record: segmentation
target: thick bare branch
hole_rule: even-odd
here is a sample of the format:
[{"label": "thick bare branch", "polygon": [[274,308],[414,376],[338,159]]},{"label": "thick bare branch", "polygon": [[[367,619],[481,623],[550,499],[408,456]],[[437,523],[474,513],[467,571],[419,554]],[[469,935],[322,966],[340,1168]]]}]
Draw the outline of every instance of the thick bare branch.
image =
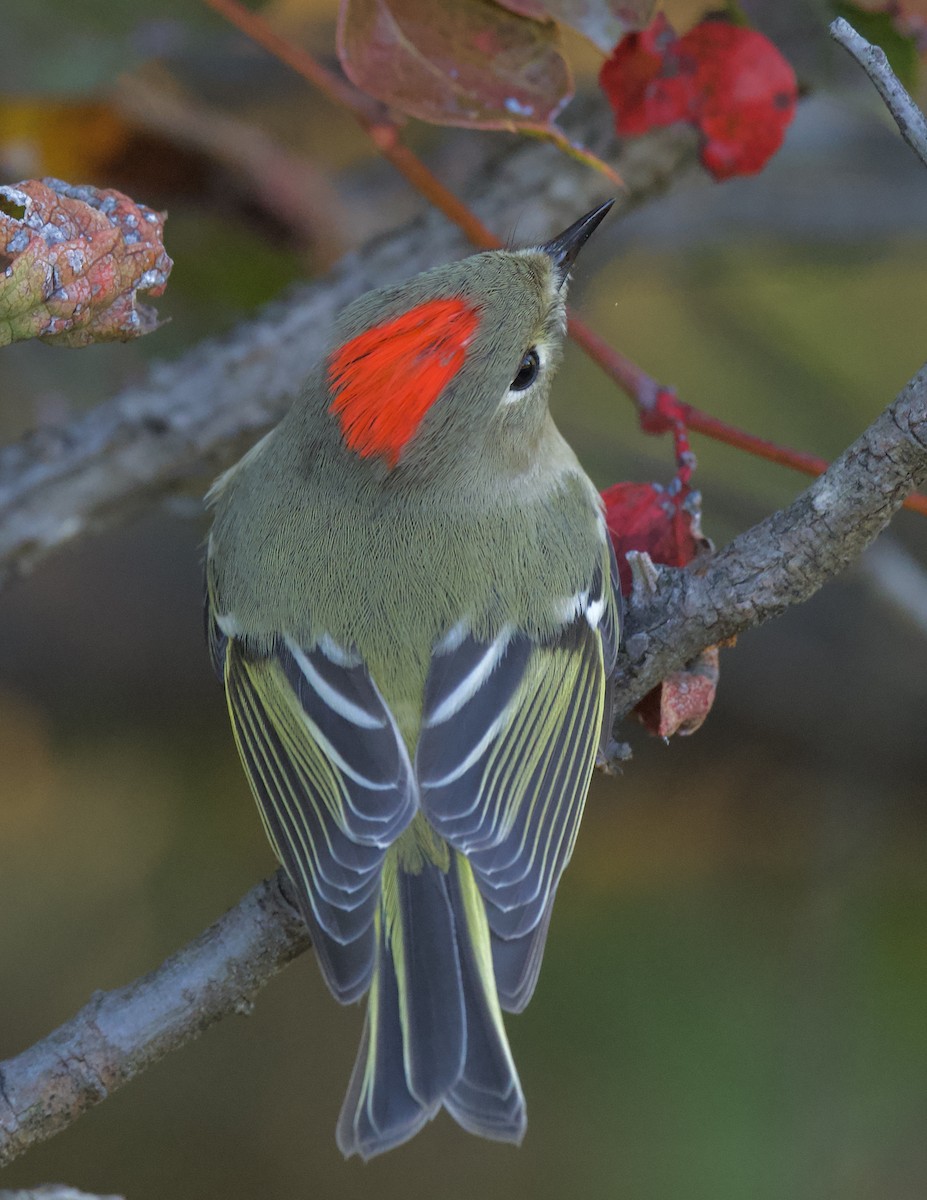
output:
[{"label": "thick bare branch", "polygon": [[[864,433],[795,503],[743,534],[716,555],[685,570],[657,569],[652,593],[634,598],[626,629],[627,642],[618,669],[624,713],[656,683],[704,648],[772,617],[807,598],[854,559],[876,537],[907,494],[927,478],[927,366]],[[309,943],[296,912],[280,891],[287,885],[279,876],[257,887],[209,930],[151,974],[117,991],[98,995],[67,1024],[14,1059],[0,1065],[0,1166],[60,1129],[158,1059],[230,1012],[246,1010],[255,992]]]},{"label": "thick bare branch", "polygon": [[658,566],[653,573],[654,585],[648,595],[637,585],[628,617],[618,677],[622,717],[657,683],[707,646],[729,639],[803,601],[857,558],[882,530],[908,494],[927,480],[927,365],[866,431],[794,502],[735,539],[721,551],[684,571]]},{"label": "thick bare branch", "polygon": [[225,1015],[249,1012],[256,992],[310,944],[306,928],[284,893],[287,882],[280,875],[257,886],[217,922],[153,972],[120,989],[97,994],[71,1020],[15,1058],[0,1064],[0,1166],[5,1165],[31,1146],[50,1137],[176,1047],[182,1046]]},{"label": "thick bare branch", "polygon": [[[462,235],[437,214],[431,214],[350,256],[327,276],[277,302],[224,339],[199,346],[178,361],[155,368],[145,383],[127,390],[60,429],[40,431],[0,451],[0,585],[77,536],[123,520],[156,497],[218,473],[283,415],[313,362],[323,352],[333,317],[351,299],[371,288],[394,282],[467,251]],[[601,178],[545,145],[525,140],[494,149],[474,171],[465,197],[482,219],[503,237],[517,226],[520,243],[545,237],[606,194]],[[697,171],[695,131],[683,125],[639,138],[617,150],[610,137],[611,118],[597,106],[580,123],[575,132],[594,150],[615,163],[627,184],[617,203],[624,210],[659,192],[688,170]]]}]

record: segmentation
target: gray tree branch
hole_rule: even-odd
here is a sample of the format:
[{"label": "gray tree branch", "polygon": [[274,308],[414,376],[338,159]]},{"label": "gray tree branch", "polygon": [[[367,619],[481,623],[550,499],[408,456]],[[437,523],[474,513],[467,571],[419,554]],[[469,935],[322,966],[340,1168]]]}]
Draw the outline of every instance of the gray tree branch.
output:
[{"label": "gray tree branch", "polygon": [[198,1036],[211,1024],[232,1013],[248,1014],[256,993],[284,966],[310,946],[306,927],[285,893],[289,885],[282,874],[255,886],[236,906],[157,969],[122,988],[96,994],[72,1019],[19,1055],[0,1064],[0,1167],[7,1164],[34,1144],[52,1136],[166,1054]]},{"label": "gray tree branch", "polygon": [[[225,338],[200,345],[175,362],[155,367],[143,384],[128,389],[61,428],[41,430],[0,451],[0,585],[82,534],[124,521],[156,499],[197,481],[201,487],[277,422],[295,398],[302,380],[324,349],[334,315],[356,296],[467,252],[463,235],[434,212],[346,257],[330,274],[274,303]],[[475,165],[464,197],[488,226],[503,235],[517,226],[519,243],[544,238],[604,197],[608,189],[600,176],[540,142],[501,140]],[[698,168],[696,132],[684,126],[661,130],[618,147],[610,135],[611,117],[598,105],[588,105],[574,132],[591,148],[615,164],[627,184],[616,205],[624,212]]]}]

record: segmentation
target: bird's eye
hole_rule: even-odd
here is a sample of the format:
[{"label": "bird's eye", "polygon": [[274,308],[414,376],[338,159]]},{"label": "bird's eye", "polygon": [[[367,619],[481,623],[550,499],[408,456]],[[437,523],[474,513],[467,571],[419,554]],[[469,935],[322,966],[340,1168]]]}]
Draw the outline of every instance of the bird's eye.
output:
[{"label": "bird's eye", "polygon": [[531,386],[536,379],[540,368],[540,360],[537,350],[532,347],[524,354],[515,377],[510,386],[511,391],[522,391]]}]

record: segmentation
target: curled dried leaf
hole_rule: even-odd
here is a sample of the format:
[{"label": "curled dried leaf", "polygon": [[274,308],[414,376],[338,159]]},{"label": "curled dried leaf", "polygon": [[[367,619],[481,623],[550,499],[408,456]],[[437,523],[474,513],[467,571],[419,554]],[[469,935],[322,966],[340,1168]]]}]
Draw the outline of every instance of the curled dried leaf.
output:
[{"label": "curled dried leaf", "polygon": [[647,694],[634,709],[634,714],[651,734],[666,739],[673,735],[686,736],[692,734],[702,725],[713,705],[719,677],[719,648],[711,645],[701,652],[698,657],[681,670],[671,674]]},{"label": "curled dried leaf", "polygon": [[164,216],[114,190],[70,185],[54,178],[0,187],[0,346],[35,336],[52,344],[75,347],[108,340],[128,340],[152,331],[158,324],[154,310],[137,304],[137,292],[142,289],[156,296],[163,293],[172,265],[162,243]]}]

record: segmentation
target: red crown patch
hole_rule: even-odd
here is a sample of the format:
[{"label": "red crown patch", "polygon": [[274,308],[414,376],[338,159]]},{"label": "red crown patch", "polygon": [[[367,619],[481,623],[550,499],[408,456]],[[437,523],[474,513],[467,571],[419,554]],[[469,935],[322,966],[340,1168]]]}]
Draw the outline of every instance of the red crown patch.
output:
[{"label": "red crown patch", "polygon": [[391,320],[362,333],[332,353],[329,360],[329,378],[334,395],[329,411],[338,416],[342,433],[348,447],[363,457],[381,455],[392,469],[406,444],[416,431],[425,414],[461,368],[479,325],[479,312],[460,299],[430,300]]}]

